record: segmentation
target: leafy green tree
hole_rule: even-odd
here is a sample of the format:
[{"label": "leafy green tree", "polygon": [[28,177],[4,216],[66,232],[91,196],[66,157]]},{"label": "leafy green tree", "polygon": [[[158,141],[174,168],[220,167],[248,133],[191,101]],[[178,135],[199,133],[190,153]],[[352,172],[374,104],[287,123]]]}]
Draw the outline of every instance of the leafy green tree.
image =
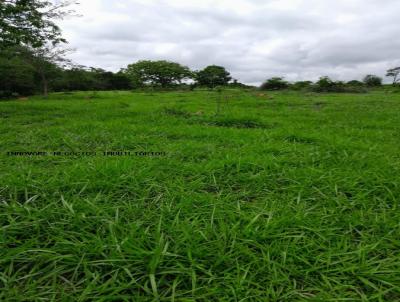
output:
[{"label": "leafy green tree", "polygon": [[128,90],[132,88],[132,85],[130,80],[123,72],[119,71],[119,72],[113,74],[110,80],[110,84],[113,90]]},{"label": "leafy green tree", "polygon": [[382,78],[379,77],[375,75],[368,75],[364,77],[363,81],[366,86],[371,87],[377,87],[382,85]]},{"label": "leafy green tree", "polygon": [[356,80],[350,80],[352,81],[348,81],[346,84],[347,86],[356,87],[363,87],[364,85],[364,83],[360,81]]},{"label": "leafy green tree", "polygon": [[76,66],[72,65],[61,56],[61,61],[57,61],[57,56],[49,58],[49,55],[60,54],[58,51],[39,53],[39,50],[43,51],[43,48],[30,49],[30,48],[19,46],[6,49],[0,52],[0,98],[11,97],[21,95],[31,95],[41,90],[45,96],[50,91],[71,91],[80,90],[84,91],[93,90],[124,90],[131,89],[131,82],[129,78],[121,72],[114,73],[98,68],[88,68],[81,66]]},{"label": "leafy green tree", "polygon": [[44,46],[48,42],[55,44],[67,41],[62,37],[60,28],[55,24],[54,20],[62,18],[73,11],[65,9],[74,2],[72,1],[56,1],[56,2],[41,0],[2,0],[0,3],[0,43],[1,47],[6,47],[20,45],[29,45],[35,48]]},{"label": "leafy green tree", "polygon": [[217,86],[223,86],[228,85],[228,84],[231,80],[232,79],[229,72],[223,67],[221,66],[211,65],[209,66],[208,66],[202,70],[195,73],[195,77],[196,81],[199,86],[205,86],[210,88],[214,88]]},{"label": "leafy green tree", "polygon": [[57,88],[57,90],[76,91],[82,91],[95,90],[96,88],[97,81],[93,72],[89,69],[83,66],[73,66],[72,68],[64,70],[63,77],[62,81]]},{"label": "leafy green tree", "polygon": [[393,77],[393,85],[396,85],[400,80],[400,67],[397,67],[387,70],[387,72],[386,76],[389,77]]},{"label": "leafy green tree", "polygon": [[289,83],[286,81],[281,77],[273,77],[264,82],[260,87],[261,90],[280,90],[285,89],[289,87]]},{"label": "leafy green tree", "polygon": [[72,68],[64,69],[62,71],[61,77],[58,77],[51,85],[52,89],[56,91],[78,91],[105,90],[127,90],[132,88],[130,79],[124,74],[120,72],[115,73],[98,68],[89,68],[82,66],[72,66]]},{"label": "leafy green tree", "polygon": [[19,57],[15,56],[13,52],[9,51],[0,51],[0,98],[3,98],[21,95],[29,95],[35,92],[36,88],[35,75],[34,69]]},{"label": "leafy green tree", "polygon": [[289,85],[290,89],[297,90],[301,90],[310,88],[312,85],[313,84],[312,81],[298,81],[294,83]]},{"label": "leafy green tree", "polygon": [[230,86],[228,87],[236,88],[240,88],[247,89],[252,88],[252,86],[241,83],[236,79],[232,79],[234,80],[228,84]]},{"label": "leafy green tree", "polygon": [[[49,88],[49,82],[52,82],[54,74],[60,74],[59,64],[65,61],[64,56],[65,52],[59,45],[67,41],[62,37],[60,28],[56,25],[54,21],[72,13],[67,7],[75,2],[73,1],[19,0],[2,0],[0,3],[0,49],[2,53],[12,53],[12,60],[20,62],[20,65],[16,65],[16,71],[20,70],[21,64],[26,64],[25,69],[33,70],[35,78],[39,78],[44,95],[47,96]],[[19,87],[17,92],[25,93],[27,90]]]},{"label": "leafy green tree", "polygon": [[328,77],[324,76],[319,79],[313,86],[313,91],[318,92],[344,92],[345,90],[345,85],[343,82],[339,81],[334,81]]},{"label": "leafy green tree", "polygon": [[111,82],[114,75],[113,73],[100,68],[89,68],[88,72],[93,80],[94,85],[93,89],[98,90],[111,90],[112,88],[112,84]]},{"label": "leafy green tree", "polygon": [[173,62],[162,60],[157,61],[143,60],[133,64],[128,65],[128,67],[122,71],[127,75],[131,80],[133,87],[140,87],[148,85],[155,86],[160,86],[164,88],[179,84],[185,79],[191,78],[192,74],[188,67],[180,65],[180,64]]},{"label": "leafy green tree", "polygon": [[92,80],[92,86],[90,90],[123,90],[131,88],[131,83],[128,77],[120,72],[116,73],[111,72],[100,68],[90,68],[85,71]]},{"label": "leafy green tree", "polygon": [[26,64],[31,66],[36,72],[40,79],[43,94],[46,98],[48,96],[49,86],[49,79],[53,77],[58,74],[58,70],[60,67],[64,67],[70,64],[70,61],[65,58],[66,54],[72,50],[58,46],[50,44],[43,45],[45,46],[35,48],[31,47],[23,46],[14,47],[15,51],[15,54],[19,56],[24,60]]}]

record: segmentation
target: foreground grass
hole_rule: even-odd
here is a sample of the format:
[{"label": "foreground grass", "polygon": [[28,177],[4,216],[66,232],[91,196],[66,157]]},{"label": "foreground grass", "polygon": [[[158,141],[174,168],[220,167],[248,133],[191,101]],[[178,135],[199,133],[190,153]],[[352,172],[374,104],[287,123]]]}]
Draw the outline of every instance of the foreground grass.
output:
[{"label": "foreground grass", "polygon": [[[300,301],[400,301],[400,156],[400,95],[378,92],[356,95],[326,95],[291,93],[258,94],[240,91],[224,91],[219,116],[215,115],[217,93],[197,91],[148,94],[127,92],[55,94],[48,100],[35,99],[0,103],[1,160],[0,215],[0,301]],[[11,151],[98,151],[97,156],[15,157],[6,155]],[[104,157],[102,151],[163,151],[167,156],[136,156]]]}]

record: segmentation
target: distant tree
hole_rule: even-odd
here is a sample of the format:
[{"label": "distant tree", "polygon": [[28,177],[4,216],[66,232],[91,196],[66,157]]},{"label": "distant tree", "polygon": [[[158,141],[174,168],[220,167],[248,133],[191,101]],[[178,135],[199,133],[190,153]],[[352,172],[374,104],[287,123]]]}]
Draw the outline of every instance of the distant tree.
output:
[{"label": "distant tree", "polygon": [[96,90],[98,82],[95,77],[95,75],[90,69],[83,66],[73,66],[72,68],[66,69],[63,73],[63,77],[62,81],[57,88],[58,90],[77,91],[81,91]]},{"label": "distant tree", "polygon": [[192,74],[188,67],[180,65],[180,64],[163,60],[158,61],[154,61],[144,60],[130,65],[125,69],[123,71],[131,80],[134,87],[138,87],[146,85],[166,87],[174,85],[179,84],[185,79],[190,78]]},{"label": "distant tree", "polygon": [[238,88],[245,88],[247,89],[253,87],[239,82],[237,79],[233,79],[233,81],[227,85],[231,86],[229,87]]},{"label": "distant tree", "polygon": [[72,12],[66,8],[75,1],[60,1],[30,0],[2,0],[0,3],[0,47],[7,47],[21,45],[28,45],[35,48],[44,46],[47,43],[57,44],[66,40],[62,38],[60,28],[54,22],[55,19],[61,19]]},{"label": "distant tree", "polygon": [[381,86],[382,84],[382,78],[379,77],[375,75],[368,75],[364,77],[363,81],[366,86],[370,87],[374,87]]},{"label": "distant tree", "polygon": [[313,91],[318,92],[344,92],[345,90],[345,85],[343,82],[339,81],[334,81],[328,77],[324,76],[319,79],[313,86]]},{"label": "distant tree", "polygon": [[120,72],[116,73],[111,72],[100,68],[90,68],[85,71],[92,80],[92,89],[88,90],[119,90],[130,89],[131,87],[130,79],[125,75]]},{"label": "distant tree", "polygon": [[230,74],[224,67],[215,65],[211,65],[209,66],[208,66],[202,70],[198,71],[195,73],[195,77],[196,81],[199,86],[203,86],[211,88],[215,88],[217,86],[223,86],[228,85],[232,78],[231,78]]},{"label": "distant tree", "polygon": [[20,46],[15,48],[16,50],[16,54],[20,56],[25,62],[33,68],[40,78],[42,89],[43,94],[46,98],[48,96],[49,86],[49,78],[53,75],[58,72],[58,67],[64,67],[70,64],[69,60],[64,56],[72,50],[51,44],[47,44],[37,48]]},{"label": "distant tree", "polygon": [[389,77],[393,77],[393,85],[396,85],[400,80],[400,67],[397,67],[387,70],[387,72],[386,76]]},{"label": "distant tree", "polygon": [[310,88],[312,85],[313,84],[312,81],[297,81],[289,86],[291,89],[296,90],[301,90]]},{"label": "distant tree", "polygon": [[132,85],[130,80],[129,77],[120,71],[121,72],[114,73],[110,80],[110,83],[113,90],[128,90],[132,88]]},{"label": "distant tree", "polygon": [[115,73],[98,68],[93,68],[74,65],[62,70],[61,74],[57,76],[57,78],[52,81],[51,88],[56,91],[74,91],[78,90],[82,91],[99,90],[126,90],[131,89],[131,81],[126,75],[119,72]]},{"label": "distant tree", "polygon": [[80,90],[84,91],[93,90],[124,90],[131,89],[131,81],[126,75],[121,72],[115,73],[98,68],[89,68],[82,66],[73,65],[63,56],[68,50],[59,47],[55,48],[51,43],[48,47],[32,48],[25,46],[8,47],[0,51],[0,98],[4,98],[22,95],[31,95],[41,90],[46,97],[49,91],[71,91]]},{"label": "distant tree", "polygon": [[35,92],[36,88],[35,75],[34,69],[19,57],[15,56],[14,49],[9,49],[0,51],[0,98],[6,98],[14,96],[23,95],[29,95]]},{"label": "distant tree", "polygon": [[364,83],[360,81],[356,80],[353,80],[349,81],[345,84],[348,86],[356,87],[360,87],[364,86]]},{"label": "distant tree", "polygon": [[88,90],[112,90],[113,86],[112,82],[114,77],[114,73],[109,71],[107,71],[101,68],[95,68],[91,67],[93,68],[87,68],[85,71],[92,80],[92,88]]},{"label": "distant tree", "polygon": [[274,77],[265,81],[260,87],[261,90],[280,90],[285,89],[289,87],[289,83],[286,81],[281,77]]}]

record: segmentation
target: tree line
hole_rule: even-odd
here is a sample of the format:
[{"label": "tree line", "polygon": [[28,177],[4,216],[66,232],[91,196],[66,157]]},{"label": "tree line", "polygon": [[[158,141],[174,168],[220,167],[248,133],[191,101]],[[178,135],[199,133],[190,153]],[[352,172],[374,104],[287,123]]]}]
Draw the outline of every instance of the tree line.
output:
[{"label": "tree line", "polygon": [[[300,81],[292,83],[285,81],[283,77],[274,77],[267,80],[260,86],[260,90],[281,90],[285,89],[300,90],[306,90],[314,92],[348,92],[350,93],[367,92],[369,88],[379,87],[383,85],[383,80],[381,77],[374,75],[366,75],[361,81],[357,80],[353,80],[345,82],[343,81],[335,81],[326,76],[321,77],[316,82],[308,81]],[[397,79],[400,72],[400,67],[398,68],[388,70],[387,76],[394,76],[393,85],[397,85],[398,81]]]},{"label": "tree line", "polygon": [[154,89],[171,89],[203,87],[213,88],[217,86],[223,86],[248,87],[232,79],[229,73],[224,67],[212,65],[198,71],[192,71],[187,67],[177,63],[163,60],[155,61],[144,60],[131,64],[117,72],[108,71],[98,68],[80,66],[72,64],[63,58],[59,58],[56,51],[50,52],[41,48],[33,50],[23,47],[12,47],[14,48],[3,49],[0,55],[0,97],[14,97],[41,93],[47,97],[48,91],[70,91],[117,90],[125,90],[149,88]]},{"label": "tree line", "polygon": [[[72,64],[61,56],[63,52],[59,50],[49,50],[42,47],[34,50],[19,46],[10,48],[3,48],[0,57],[0,97],[16,97],[41,93],[46,96],[49,91],[84,91],[107,90],[156,89],[193,89],[199,87],[203,87],[212,89],[218,86],[226,86],[242,88],[252,88],[254,87],[243,84],[232,78],[230,74],[224,67],[214,65],[208,66],[201,70],[193,71],[179,63],[162,60],[155,61],[143,60],[131,64],[117,72],[108,71],[98,68],[80,66]],[[267,80],[258,88],[262,90],[280,90],[284,89],[301,90],[307,90],[317,92],[364,92],[369,88],[382,86],[382,78],[374,75],[366,75],[362,81],[354,80],[346,82],[333,80],[328,77],[321,77],[317,82],[307,81],[300,81],[291,83],[280,77],[274,77]],[[393,77],[393,86],[399,82],[400,67],[388,70],[387,75]]]},{"label": "tree line", "polygon": [[[223,66],[211,65],[201,70],[193,71],[181,64],[164,60],[153,61],[149,60],[142,60],[131,64],[117,72],[108,71],[98,68],[80,66],[72,63],[65,57],[71,50],[65,47],[67,41],[62,36],[60,28],[54,22],[74,13],[69,7],[75,1],[17,0],[2,0],[0,4],[0,98],[29,95],[42,92],[46,97],[49,91],[104,90],[123,90],[149,88],[154,89],[169,89],[205,87],[213,89],[218,86],[251,87],[243,84],[232,78],[229,72]],[[373,75],[368,75],[361,81],[354,80],[347,82],[335,81],[327,77],[321,77],[317,82],[305,81],[290,83],[280,77],[276,77],[266,80],[259,88],[265,90],[293,89],[298,90],[305,89],[317,92],[362,92],[368,87],[376,87],[382,85],[382,79]],[[400,66],[388,70],[386,75],[393,78],[393,86],[400,82]]]}]

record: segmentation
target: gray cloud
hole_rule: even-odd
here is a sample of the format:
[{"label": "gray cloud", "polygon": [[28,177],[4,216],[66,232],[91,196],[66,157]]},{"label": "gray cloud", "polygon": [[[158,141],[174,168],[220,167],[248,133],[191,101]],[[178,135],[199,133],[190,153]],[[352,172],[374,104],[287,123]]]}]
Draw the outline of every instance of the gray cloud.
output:
[{"label": "gray cloud", "polygon": [[197,70],[210,64],[224,65],[234,77],[245,83],[258,84],[268,77],[285,75],[288,80],[315,79],[324,74],[340,80],[359,79],[366,74],[377,74],[383,77],[387,68],[400,65],[400,40],[397,39],[400,26],[398,15],[400,8],[400,2],[393,0],[324,0],[221,0],[217,1],[207,0],[198,1],[192,0],[117,0],[113,1],[99,0],[85,0],[77,9],[82,17],[65,20],[61,25],[70,44],[78,50],[70,57],[77,63],[116,71],[130,63],[143,59],[164,59],[176,61]]}]

